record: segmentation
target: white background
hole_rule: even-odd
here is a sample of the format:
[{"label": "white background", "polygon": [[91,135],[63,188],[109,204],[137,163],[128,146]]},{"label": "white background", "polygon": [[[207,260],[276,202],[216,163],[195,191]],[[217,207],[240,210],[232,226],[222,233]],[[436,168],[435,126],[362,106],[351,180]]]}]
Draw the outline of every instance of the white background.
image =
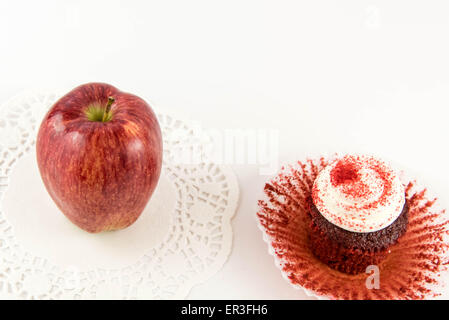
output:
[{"label": "white background", "polygon": [[[280,163],[288,163],[307,156],[338,151],[368,152],[393,160],[428,185],[447,208],[449,183],[448,120],[449,90],[449,4],[444,1],[154,1],[34,1],[0,0],[0,103],[25,89],[69,87],[92,81],[103,81],[156,102],[160,108],[200,122],[204,127],[218,129],[259,128],[280,130],[279,153]],[[234,220],[234,246],[228,262],[221,271],[207,282],[193,289],[188,298],[259,299],[301,299],[307,297],[300,291],[295,291],[281,278],[255,224],[255,203],[267,177],[258,175],[258,167],[253,165],[234,165],[241,188],[241,205]]]}]

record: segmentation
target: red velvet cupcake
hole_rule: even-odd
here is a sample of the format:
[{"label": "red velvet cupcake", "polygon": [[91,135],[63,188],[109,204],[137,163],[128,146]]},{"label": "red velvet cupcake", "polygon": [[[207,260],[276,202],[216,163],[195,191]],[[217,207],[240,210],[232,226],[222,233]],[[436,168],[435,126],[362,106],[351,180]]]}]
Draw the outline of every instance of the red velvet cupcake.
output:
[{"label": "red velvet cupcake", "polygon": [[[435,297],[447,290],[446,283],[449,261],[449,223],[446,211],[440,207],[436,198],[429,197],[426,189],[401,173],[401,184],[395,173],[381,161],[368,157],[347,156],[336,160],[323,157],[295,163],[285,167],[265,185],[262,199],[258,203],[259,207],[257,215],[260,229],[277,266],[281,271],[282,276],[295,288],[304,290],[309,295],[321,298],[344,299],[422,299]],[[372,264],[376,267],[366,268]]]},{"label": "red velvet cupcake", "polygon": [[405,198],[405,190],[399,178],[387,164],[373,157],[361,156],[346,156],[332,162],[319,173],[313,185],[312,195],[308,202],[308,209],[311,219],[310,247],[316,257],[331,267],[342,272],[353,274],[365,272],[368,266],[377,265],[386,257],[390,246],[396,243],[406,230],[408,222],[408,208]]}]

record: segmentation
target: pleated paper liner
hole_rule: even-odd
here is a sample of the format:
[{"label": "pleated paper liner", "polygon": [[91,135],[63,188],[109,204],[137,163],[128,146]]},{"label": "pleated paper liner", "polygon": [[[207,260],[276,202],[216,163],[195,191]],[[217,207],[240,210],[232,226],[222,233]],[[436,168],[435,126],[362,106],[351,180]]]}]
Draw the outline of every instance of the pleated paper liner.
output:
[{"label": "pleated paper liner", "polygon": [[313,254],[309,245],[310,219],[306,211],[308,198],[314,181],[320,171],[328,164],[331,159],[322,157],[317,159],[311,159],[282,169],[278,175],[264,186],[264,199],[259,201],[257,214],[260,228],[274,258],[284,277],[295,287],[301,287],[309,294],[319,298],[342,299],[420,299],[435,298],[443,292],[445,285],[443,279],[448,269],[448,220],[444,209],[438,208],[436,199],[428,197],[426,188],[419,188],[416,182],[411,180],[403,181],[406,188],[406,198],[409,204],[409,222],[406,233],[399,239],[398,243],[390,247],[390,252],[386,259],[379,265],[380,284],[378,289],[367,286],[367,279],[371,274],[348,275],[332,269],[317,259]]}]

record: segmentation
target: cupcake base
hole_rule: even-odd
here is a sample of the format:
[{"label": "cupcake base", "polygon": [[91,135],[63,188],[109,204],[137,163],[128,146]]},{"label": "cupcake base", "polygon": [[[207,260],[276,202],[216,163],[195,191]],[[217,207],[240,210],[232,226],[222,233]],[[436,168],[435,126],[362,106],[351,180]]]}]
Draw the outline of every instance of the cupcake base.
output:
[{"label": "cupcake base", "polygon": [[344,273],[351,274],[357,274],[366,272],[367,267],[371,265],[378,265],[385,259],[389,252],[389,247],[397,242],[400,237],[406,232],[408,221],[408,204],[406,203],[399,217],[389,226],[379,231],[364,233],[351,232],[343,229],[331,223],[323,217],[313,203],[312,199],[308,199],[308,210],[311,217],[309,239],[310,246],[312,251],[317,258],[330,267]]}]

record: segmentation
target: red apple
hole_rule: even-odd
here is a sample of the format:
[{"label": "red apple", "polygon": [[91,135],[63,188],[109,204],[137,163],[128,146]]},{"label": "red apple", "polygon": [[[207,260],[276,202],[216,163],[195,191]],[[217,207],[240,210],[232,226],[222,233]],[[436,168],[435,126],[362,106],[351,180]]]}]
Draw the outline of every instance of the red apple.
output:
[{"label": "red apple", "polygon": [[137,96],[123,92],[110,85],[102,83],[89,83],[76,88],[58,100],[51,108],[43,120],[38,133],[36,147],[38,165],[42,179],[49,194],[61,211],[77,226],[89,232],[95,233],[103,231],[126,228],[135,222],[142,212],[156,187],[160,175],[162,160],[162,145],[161,132],[156,116],[148,104]]}]

